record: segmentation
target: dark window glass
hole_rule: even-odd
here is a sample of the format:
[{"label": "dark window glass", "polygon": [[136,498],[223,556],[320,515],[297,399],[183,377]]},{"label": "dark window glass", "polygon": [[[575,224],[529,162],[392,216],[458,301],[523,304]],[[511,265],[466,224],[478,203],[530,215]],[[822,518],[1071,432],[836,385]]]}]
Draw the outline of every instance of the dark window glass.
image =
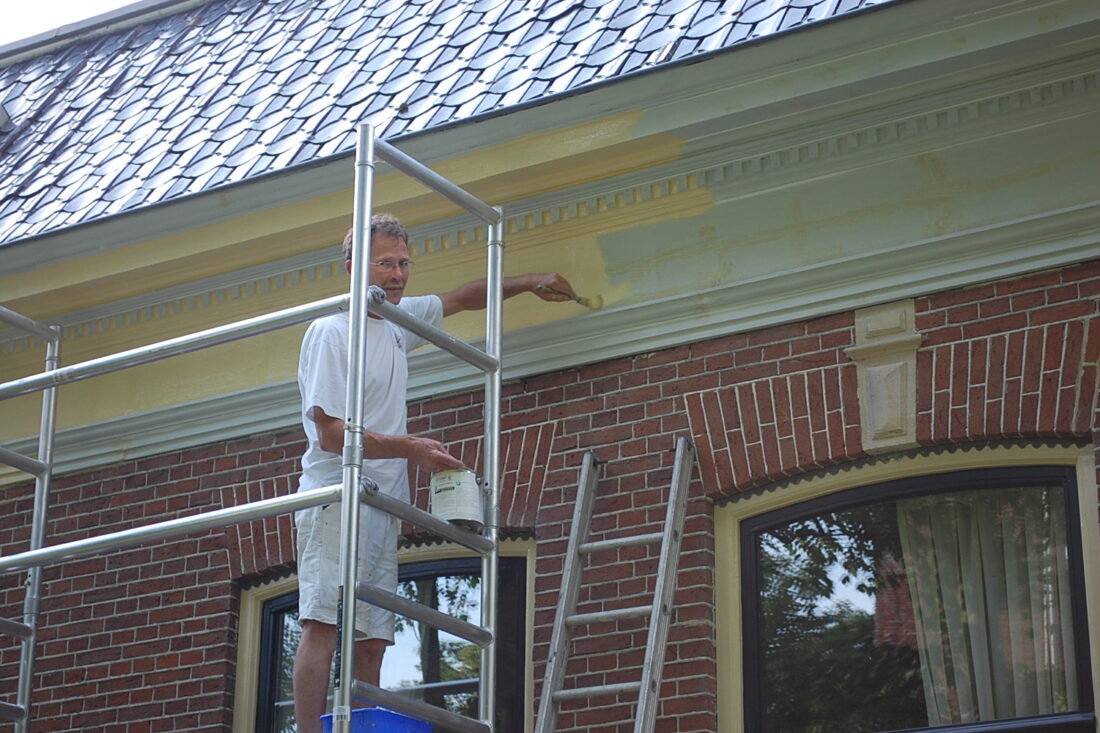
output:
[{"label": "dark window glass", "polygon": [[266,733],[296,733],[293,709],[292,674],[294,657],[301,631],[298,622],[298,592],[292,592],[269,600],[264,604],[262,613],[259,685],[259,702],[256,715],[256,731]]},{"label": "dark window glass", "polygon": [[1094,731],[1073,472],[1065,468],[969,472],[902,481],[843,493],[751,519],[743,523],[746,729],[762,733],[867,732],[956,726],[956,730]]},{"label": "dark window glass", "polygon": [[[381,683],[384,688],[402,690],[436,705],[477,719],[479,707],[477,684],[480,666],[480,647],[409,619],[397,616],[395,643],[385,652]],[[498,560],[498,640],[496,646],[497,684],[497,730],[522,730],[524,709],[526,558],[503,557]],[[296,591],[265,602],[263,615],[257,733],[292,733],[296,730],[293,712],[292,675],[293,659],[300,635]],[[480,623],[481,559],[462,559],[402,564],[399,571],[399,594],[474,623]]]}]

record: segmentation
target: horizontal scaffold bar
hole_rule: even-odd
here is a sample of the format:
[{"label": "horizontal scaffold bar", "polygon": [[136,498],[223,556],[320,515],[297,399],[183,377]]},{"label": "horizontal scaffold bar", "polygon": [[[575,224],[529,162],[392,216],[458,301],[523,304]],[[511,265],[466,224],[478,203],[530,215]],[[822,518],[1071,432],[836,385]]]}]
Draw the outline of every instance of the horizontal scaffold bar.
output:
[{"label": "horizontal scaffold bar", "polygon": [[29,474],[36,476],[40,476],[44,474],[48,468],[45,463],[8,449],[0,447],[0,462]]},{"label": "horizontal scaffold bar", "polygon": [[23,720],[26,716],[26,710],[22,706],[5,702],[0,702],[0,718],[15,721]]},{"label": "horizontal scaffold bar", "polygon": [[360,493],[361,501],[400,519],[468,548],[483,555],[492,552],[494,548],[493,541],[478,534],[454,525],[408,503],[381,493],[373,492],[365,488]]},{"label": "horizontal scaffold bar", "polygon": [[501,218],[500,212],[429,168],[385,141],[380,140],[375,142],[375,150],[379,158],[389,163],[395,168],[424,184],[480,218],[489,224],[497,224]]},{"label": "horizontal scaffold bar", "polygon": [[0,400],[61,385],[217,345],[301,323],[346,307],[350,296],[345,294],[282,310],[121,352],[0,384]]},{"label": "horizontal scaffold bar", "polygon": [[0,619],[0,633],[22,639],[28,638],[33,634],[33,630],[29,625],[22,623],[6,619]]},{"label": "horizontal scaffold bar", "polygon": [[443,331],[409,314],[404,310],[389,303],[386,299],[385,291],[377,286],[371,286],[368,292],[370,301],[369,309],[396,324],[424,338],[444,350],[487,373],[495,371],[499,365],[499,360]]},{"label": "horizontal scaffold bar", "polygon": [[392,692],[407,697],[422,698],[427,694],[451,695],[468,693],[475,694],[479,691],[480,681],[477,677],[471,678],[427,683],[394,688],[388,688]]},{"label": "horizontal scaffold bar", "polygon": [[492,728],[486,723],[468,718],[439,707],[357,680],[352,684],[355,697],[365,700],[430,723],[446,731],[457,733],[492,733]]},{"label": "horizontal scaffold bar", "polygon": [[494,637],[490,631],[427,606],[367,583],[357,583],[356,588],[356,597],[387,610],[413,619],[442,630],[483,647],[492,643]]},{"label": "horizontal scaffold bar", "polygon": [[29,569],[61,561],[130,547],[150,542],[223,527],[242,522],[265,518],[320,505],[340,502],[343,488],[339,484],[212,511],[200,514],[168,520],[149,525],[56,545],[0,558],[0,573]]},{"label": "horizontal scaffold bar", "polygon": [[29,334],[35,335],[40,337],[47,341],[51,341],[57,338],[58,333],[47,326],[5,307],[0,306],[0,321]]}]

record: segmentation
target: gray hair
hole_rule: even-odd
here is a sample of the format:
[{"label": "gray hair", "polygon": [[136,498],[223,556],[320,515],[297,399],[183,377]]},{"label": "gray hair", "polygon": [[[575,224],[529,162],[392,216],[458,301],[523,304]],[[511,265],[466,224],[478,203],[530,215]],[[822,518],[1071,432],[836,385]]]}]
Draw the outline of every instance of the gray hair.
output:
[{"label": "gray hair", "polygon": [[[394,215],[386,213],[378,213],[371,217],[370,236],[373,238],[377,232],[395,238],[408,245],[408,234],[406,229]],[[342,248],[345,260],[350,261],[352,256],[353,238],[354,229],[349,229],[343,241]]]}]

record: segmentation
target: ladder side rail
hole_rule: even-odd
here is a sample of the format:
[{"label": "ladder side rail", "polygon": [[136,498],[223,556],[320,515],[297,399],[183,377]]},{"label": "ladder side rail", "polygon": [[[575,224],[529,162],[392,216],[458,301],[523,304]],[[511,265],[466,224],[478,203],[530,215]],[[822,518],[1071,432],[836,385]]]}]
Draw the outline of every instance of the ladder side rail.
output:
[{"label": "ladder side rail", "polygon": [[356,588],[359,573],[358,546],[360,539],[360,507],[359,500],[362,470],[365,409],[364,401],[366,378],[364,371],[367,353],[371,254],[370,223],[374,181],[375,139],[373,126],[362,122],[357,128],[353,210],[352,245],[347,376],[345,399],[345,428],[342,458],[342,497],[340,533],[340,584],[337,590],[337,616],[333,710],[333,733],[350,733],[352,693],[356,681],[354,677]]},{"label": "ladder side rail", "polygon": [[492,733],[491,726],[411,697],[357,680],[352,685],[356,697],[420,719],[435,725],[439,730],[457,733]]},{"label": "ladder side rail", "polygon": [[361,501],[386,513],[424,529],[436,535],[452,541],[482,555],[492,552],[494,546],[491,540],[479,534],[455,525],[404,501],[381,493],[371,479],[364,478],[364,487],[360,495]]},{"label": "ladder side rail", "polygon": [[24,472],[36,476],[42,475],[48,468],[46,464],[38,460],[14,451],[9,450],[0,446],[0,462]]},{"label": "ladder side rail", "polygon": [[376,286],[370,286],[369,291],[370,305],[372,312],[385,318],[424,338],[444,350],[487,373],[499,369],[499,358],[489,355],[444,331],[429,324],[386,301],[385,291]]},{"label": "ladder side rail", "polygon": [[369,583],[359,582],[356,587],[356,597],[389,611],[421,622],[449,633],[484,648],[493,643],[493,635],[489,630],[470,623],[421,603],[408,599]]},{"label": "ladder side rail", "polygon": [[180,517],[143,526],[46,547],[0,558],[0,574],[33,568],[99,553],[122,549],[154,541],[225,527],[236,523],[261,519],[320,505],[339,502],[341,498],[340,485],[335,485],[286,495],[184,517]]},{"label": "ladder side rail", "polygon": [[348,301],[349,295],[341,295],[293,307],[109,355],[0,384],[0,400],[34,392],[139,365],[295,325],[341,309]]},{"label": "ladder side rail", "polygon": [[0,321],[29,334],[37,336],[48,342],[55,338],[55,334],[51,327],[45,324],[40,323],[13,310],[0,305]]},{"label": "ladder side rail", "polygon": [[651,733],[654,727],[659,698],[673,598],[675,591],[687,501],[692,472],[696,462],[695,446],[687,436],[680,436],[677,441],[669,500],[664,527],[665,540],[661,549],[646,651],[644,659],[639,699],[634,728],[635,733]]},{"label": "ladder side rail", "polygon": [[499,209],[490,206],[447,179],[382,139],[375,142],[375,151],[378,157],[400,171],[422,183],[483,220],[486,224],[493,225],[503,220]]},{"label": "ladder side rail", "polygon": [[536,720],[535,733],[553,733],[556,727],[557,707],[555,695],[561,688],[567,660],[566,652],[569,642],[569,632],[565,620],[576,608],[581,576],[579,547],[586,541],[593,511],[598,460],[591,450],[584,454],[572,521],[572,530],[569,536],[563,562],[562,581],[543,680],[543,689]]},{"label": "ladder side rail", "polygon": [[[31,551],[40,549],[44,545],[47,531],[47,519],[52,477],[52,466],[56,426],[57,390],[56,387],[44,390],[42,397],[37,460],[44,468],[36,475],[30,544]],[[42,578],[41,567],[33,567],[27,572],[23,623],[30,629],[30,634],[22,640],[19,677],[17,691],[17,704],[25,713],[15,724],[16,733],[26,733],[31,709],[33,673],[36,658]],[[57,325],[49,327],[51,338],[46,341],[46,355],[44,366],[46,370],[56,369],[60,365],[61,329]]]},{"label": "ladder side rail", "polygon": [[[486,481],[487,500],[483,505],[485,534],[494,549],[482,557],[481,612],[481,624],[495,637],[497,632],[499,567],[499,539],[501,492],[500,488],[501,468],[500,444],[502,375],[501,370],[503,319],[503,248],[504,220],[502,209],[495,208],[496,221],[490,224],[487,240],[486,332],[485,341],[487,354],[496,360],[496,367],[486,373],[483,404],[484,430],[483,475]],[[492,729],[496,707],[496,685],[497,675],[495,643],[481,649],[480,663],[479,716]]]}]

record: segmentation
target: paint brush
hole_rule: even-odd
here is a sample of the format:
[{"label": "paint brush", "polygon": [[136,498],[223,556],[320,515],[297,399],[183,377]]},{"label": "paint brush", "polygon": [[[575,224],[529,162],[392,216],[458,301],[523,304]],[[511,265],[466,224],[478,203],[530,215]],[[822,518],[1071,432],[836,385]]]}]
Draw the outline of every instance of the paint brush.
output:
[{"label": "paint brush", "polygon": [[602,308],[603,304],[603,297],[598,295],[594,297],[590,298],[578,296],[570,296],[566,293],[552,288],[545,288],[550,292],[567,297],[587,308],[593,310],[598,310]]}]

